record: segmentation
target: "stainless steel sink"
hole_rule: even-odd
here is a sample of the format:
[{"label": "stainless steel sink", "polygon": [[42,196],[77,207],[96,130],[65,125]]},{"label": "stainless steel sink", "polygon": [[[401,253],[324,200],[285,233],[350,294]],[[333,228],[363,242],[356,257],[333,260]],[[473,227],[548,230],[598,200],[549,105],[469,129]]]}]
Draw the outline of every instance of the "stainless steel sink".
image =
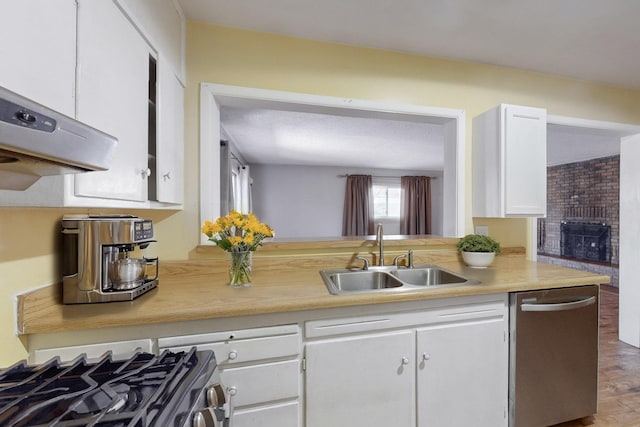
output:
[{"label": "stainless steel sink", "polygon": [[408,284],[416,286],[434,286],[458,284],[465,284],[468,280],[463,277],[434,266],[430,267],[407,269],[399,269],[389,272],[393,275]]},{"label": "stainless steel sink", "polygon": [[358,292],[364,292],[381,290],[397,288],[403,285],[401,281],[387,273],[382,271],[348,271],[329,274],[328,279],[325,279],[325,283],[330,284],[329,290],[333,293]]},{"label": "stainless steel sink", "polygon": [[416,291],[444,287],[477,284],[481,282],[469,279],[433,265],[410,268],[390,266],[386,267],[372,267],[368,270],[351,270],[347,269],[333,270],[322,270],[320,273],[330,293],[338,295],[342,294],[410,291]]}]

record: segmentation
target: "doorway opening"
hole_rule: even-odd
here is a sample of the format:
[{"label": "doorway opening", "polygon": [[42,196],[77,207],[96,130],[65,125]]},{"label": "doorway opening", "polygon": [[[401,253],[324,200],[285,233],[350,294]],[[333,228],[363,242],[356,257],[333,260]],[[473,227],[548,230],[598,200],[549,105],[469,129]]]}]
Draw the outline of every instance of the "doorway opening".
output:
[{"label": "doorway opening", "polygon": [[[375,123],[384,121],[395,126],[416,129],[423,125],[430,129],[437,129],[441,142],[442,172],[438,180],[442,202],[434,217],[439,219],[439,236],[459,237],[464,230],[465,209],[464,204],[465,140],[465,116],[462,110],[410,105],[405,105],[286,92],[206,83],[201,83],[200,123],[201,127],[200,141],[201,181],[200,189],[201,219],[217,218],[220,214],[220,178],[219,174],[220,156],[219,143],[224,126],[222,120],[225,109],[237,111],[244,109],[254,110],[258,109],[262,112],[288,112],[299,113],[296,117],[300,117],[303,113],[360,123],[363,119]],[[392,157],[378,151],[383,148],[399,152],[401,138],[388,140],[373,151],[358,145],[351,146],[343,145],[339,150],[344,157],[350,156],[354,158],[377,153],[380,159],[384,160]],[[296,144],[284,152],[289,156],[300,150],[306,150],[305,137],[296,139]],[[281,164],[282,168],[289,167],[308,168],[299,175],[301,181],[312,168],[308,163],[301,165],[287,165],[284,158]],[[428,159],[429,151],[423,150],[419,153],[411,152],[400,152],[404,157]],[[259,201],[257,195],[253,194],[254,207]],[[351,128],[356,134],[363,126]],[[258,168],[254,168],[254,178],[259,172]],[[287,203],[299,203],[290,198]],[[328,217],[313,213],[321,219]],[[250,156],[242,153],[246,161]],[[208,244],[203,236],[201,243]],[[335,151],[326,147],[324,151]],[[428,135],[424,133],[425,141]]]},{"label": "doorway opening", "polygon": [[[640,230],[636,217],[640,211],[640,200],[633,195],[640,177],[637,161],[640,156],[640,127],[617,123],[596,121],[549,115],[548,120],[548,175],[561,170],[557,186],[567,191],[563,193],[548,190],[547,218],[532,222],[532,235],[539,238],[530,240],[530,251],[533,260],[552,263],[611,276],[619,294],[619,339],[629,344],[640,347],[640,293],[640,287],[636,283],[640,268],[635,261],[640,251],[634,241]],[[562,256],[548,258],[546,253],[554,249],[561,254],[561,222],[579,222],[611,226],[611,235],[610,254],[609,262],[577,260],[561,260]],[[592,240],[588,242],[592,253],[599,244]],[[572,265],[562,264],[566,262],[578,262]],[[558,226],[551,226],[554,220]],[[562,176],[565,171],[568,175]]]}]

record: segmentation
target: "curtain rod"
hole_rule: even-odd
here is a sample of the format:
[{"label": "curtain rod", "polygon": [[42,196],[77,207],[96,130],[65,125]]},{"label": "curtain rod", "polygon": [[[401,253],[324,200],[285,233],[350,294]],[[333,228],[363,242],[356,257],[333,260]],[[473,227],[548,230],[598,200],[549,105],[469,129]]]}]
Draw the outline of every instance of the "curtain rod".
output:
[{"label": "curtain rod", "polygon": [[[372,178],[401,178],[401,176],[372,176]],[[340,174],[342,175],[337,175],[338,178],[345,178],[351,175],[349,174]],[[429,178],[434,180],[438,179],[438,177],[432,176],[428,176]],[[362,174],[352,174],[355,175],[364,175]],[[409,175],[412,176],[417,176],[415,175]]]},{"label": "curtain rod", "polygon": [[247,166],[234,154],[234,153],[230,151],[230,158],[234,159],[235,160],[243,167]]},{"label": "curtain rod", "polygon": [[246,166],[243,161],[240,160],[232,150],[231,152],[231,146],[229,145],[229,141],[224,139],[220,139],[220,145],[224,147],[228,147],[229,151],[229,158],[236,160],[240,165],[243,168],[247,167]]}]

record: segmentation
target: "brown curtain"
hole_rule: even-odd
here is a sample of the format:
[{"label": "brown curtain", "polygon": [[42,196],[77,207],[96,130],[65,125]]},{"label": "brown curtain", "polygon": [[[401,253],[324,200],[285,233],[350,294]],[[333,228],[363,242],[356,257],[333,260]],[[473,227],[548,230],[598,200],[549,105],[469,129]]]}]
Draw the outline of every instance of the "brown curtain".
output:
[{"label": "brown curtain", "polygon": [[343,227],[342,232],[343,236],[351,236],[372,235],[374,227],[373,220],[373,205],[372,176],[368,175],[347,175],[343,219]]},{"label": "brown curtain", "polygon": [[422,176],[403,176],[401,179],[401,203],[400,234],[407,235],[412,235],[431,234],[431,200],[430,177]]}]

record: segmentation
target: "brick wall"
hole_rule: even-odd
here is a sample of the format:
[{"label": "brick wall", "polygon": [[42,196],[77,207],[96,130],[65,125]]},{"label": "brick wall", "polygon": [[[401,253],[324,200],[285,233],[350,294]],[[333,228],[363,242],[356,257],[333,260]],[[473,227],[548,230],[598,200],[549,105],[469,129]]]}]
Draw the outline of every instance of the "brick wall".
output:
[{"label": "brick wall", "polygon": [[[619,251],[619,155],[551,167],[547,168],[547,217],[538,221],[538,252],[540,261],[610,275],[613,284],[617,286],[617,270]],[[602,265],[558,258],[560,254],[560,221],[593,222],[605,223],[611,226],[611,265]]]}]

